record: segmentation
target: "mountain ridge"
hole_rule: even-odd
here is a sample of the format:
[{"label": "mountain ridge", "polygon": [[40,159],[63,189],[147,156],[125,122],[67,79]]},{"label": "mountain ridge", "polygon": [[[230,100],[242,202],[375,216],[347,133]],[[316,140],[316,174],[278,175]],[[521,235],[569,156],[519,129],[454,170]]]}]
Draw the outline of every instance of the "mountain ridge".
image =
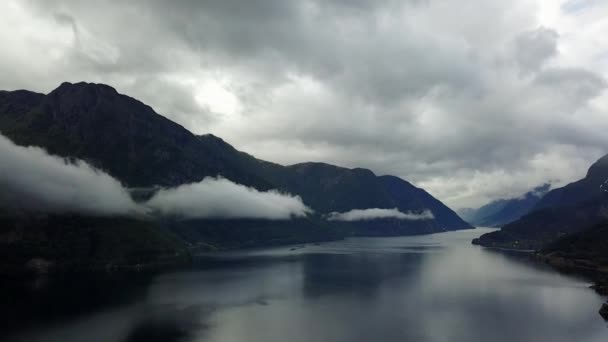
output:
[{"label": "mountain ridge", "polygon": [[477,226],[499,227],[509,223],[515,221],[523,216],[533,210],[536,205],[549,190],[551,186],[548,182],[539,186],[518,197],[495,200],[477,209],[473,209],[469,212],[465,213],[465,220],[470,223]]},{"label": "mountain ridge", "polygon": [[[383,222],[400,228],[390,230],[390,234],[412,234],[470,228],[458,215],[423,190],[414,187],[408,182],[388,182],[370,170],[361,168],[346,168],[319,162],[300,163],[286,166],[262,160],[238,150],[221,138],[211,134],[195,135],[180,125],[155,112],[151,107],[136,99],[119,93],[108,85],[81,82],[72,84],[65,82],[47,95],[22,90],[0,93],[0,131],[19,145],[41,146],[50,153],[64,157],[82,159],[113,176],[128,187],[141,188],[158,186],[169,187],[200,181],[204,178],[221,176],[231,181],[263,191],[274,189],[300,196],[318,214],[370,208],[396,208],[416,211],[426,209],[439,213],[436,219],[425,222]],[[408,197],[421,196],[425,198],[422,202]],[[205,224],[195,221],[192,226]],[[423,204],[432,206],[424,209]]]},{"label": "mountain ridge", "polygon": [[608,176],[608,155],[605,155],[592,164],[584,178],[548,192],[535,206],[531,212],[518,220],[504,226],[501,230],[486,234],[473,241],[474,244],[490,247],[536,250],[541,249],[562,237],[568,235],[575,234],[604,221],[607,215],[608,203],[608,194],[600,188]]}]

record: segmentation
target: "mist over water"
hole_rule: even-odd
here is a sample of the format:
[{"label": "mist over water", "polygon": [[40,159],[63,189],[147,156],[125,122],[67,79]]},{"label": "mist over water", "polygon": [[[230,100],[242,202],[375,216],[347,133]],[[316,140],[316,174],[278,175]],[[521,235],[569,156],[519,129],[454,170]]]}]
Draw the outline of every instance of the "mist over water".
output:
[{"label": "mist over water", "polygon": [[[20,303],[19,315],[31,317],[23,327],[5,328],[3,341],[124,341],[128,342],[153,341],[250,341],[254,342],[281,341],[299,342],[310,341],[536,341],[607,341],[608,328],[597,312],[603,299],[589,289],[586,281],[557,273],[522,257],[484,249],[470,244],[471,239],[488,231],[480,229],[423,236],[390,238],[359,238],[323,244],[201,255],[191,269],[154,276],[107,282],[80,280],[89,287],[74,293],[76,279],[70,279],[31,286],[32,292],[22,291],[26,302],[12,295],[11,305],[2,309],[4,315]],[[27,312],[37,307],[37,313]]]}]

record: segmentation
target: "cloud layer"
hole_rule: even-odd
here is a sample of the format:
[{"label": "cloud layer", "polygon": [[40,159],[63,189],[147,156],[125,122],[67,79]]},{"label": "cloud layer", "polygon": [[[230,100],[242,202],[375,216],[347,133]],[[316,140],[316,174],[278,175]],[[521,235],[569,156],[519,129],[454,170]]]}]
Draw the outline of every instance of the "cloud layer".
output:
[{"label": "cloud layer", "polygon": [[347,212],[340,213],[338,212],[333,212],[327,215],[326,219],[329,221],[345,221],[349,222],[356,221],[363,221],[379,219],[388,219],[411,220],[429,220],[434,219],[433,213],[429,210],[425,210],[419,213],[409,212],[403,213],[396,208],[390,209],[371,208],[367,209],[354,209]]},{"label": "cloud layer", "polygon": [[0,57],[0,89],[26,88],[47,93],[63,81],[91,81],[111,84],[121,92],[138,98],[196,133],[214,133],[257,157],[288,164],[313,159],[351,167],[368,167],[380,174],[396,174],[421,186],[454,208],[476,206],[494,199],[515,196],[551,179],[560,184],[582,177],[587,167],[605,152],[608,145],[608,98],[605,79],[608,73],[608,1],[523,0],[471,0],[466,2],[413,0],[303,1],[263,0],[252,2],[232,0],[178,1],[122,1],[84,2],[76,0],[10,0],[0,3],[0,40],[4,49]]},{"label": "cloud layer", "polygon": [[300,197],[274,191],[262,192],[252,188],[237,184],[222,178],[206,178],[199,183],[187,184],[174,188],[162,189],[151,198],[144,206],[165,216],[175,216],[188,219],[205,218],[240,219],[245,218],[279,220],[286,220],[296,217],[302,217],[312,212],[302,201]]},{"label": "cloud layer", "polygon": [[241,218],[283,220],[304,216],[311,212],[298,196],[293,196],[275,191],[261,192],[221,178],[206,178],[200,182],[167,189],[161,189],[147,201],[142,203],[135,203],[120,182],[103,172],[80,160],[70,161],[50,155],[40,148],[18,146],[0,134],[0,155],[2,159],[0,166],[0,207],[41,212],[66,213],[81,213],[95,215],[171,216],[186,219],[196,218],[231,219]]},{"label": "cloud layer", "polygon": [[70,162],[64,159],[48,155],[44,150],[36,147],[27,147],[17,146],[4,136],[0,135],[0,155],[2,159],[0,166],[0,203],[6,207],[35,210],[46,212],[75,212],[100,215],[129,215],[140,211],[127,192],[117,180],[82,161]]}]

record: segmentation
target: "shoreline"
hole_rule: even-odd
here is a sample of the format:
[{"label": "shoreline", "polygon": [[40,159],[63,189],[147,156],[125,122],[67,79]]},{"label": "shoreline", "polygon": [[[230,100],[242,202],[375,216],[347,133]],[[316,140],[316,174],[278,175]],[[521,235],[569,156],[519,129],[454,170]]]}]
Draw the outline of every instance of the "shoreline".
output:
[{"label": "shoreline", "polygon": [[544,254],[537,252],[532,254],[533,258],[548,265],[557,271],[563,273],[581,276],[593,283],[589,288],[593,290],[599,295],[603,297],[604,302],[599,309],[598,314],[606,321],[608,321],[608,269],[603,268],[592,261],[580,259],[572,259],[550,253],[548,254]]},{"label": "shoreline", "polygon": [[599,314],[604,320],[608,321],[608,269],[599,265],[594,261],[582,259],[574,259],[562,256],[556,253],[542,253],[537,250],[526,250],[513,248],[493,246],[486,246],[480,243],[479,238],[471,240],[472,245],[501,252],[511,253],[515,253],[523,255],[528,255],[531,259],[544,264],[550,267],[556,271],[563,274],[568,274],[582,277],[590,281],[592,285],[588,287],[603,298],[604,302],[599,309]]}]

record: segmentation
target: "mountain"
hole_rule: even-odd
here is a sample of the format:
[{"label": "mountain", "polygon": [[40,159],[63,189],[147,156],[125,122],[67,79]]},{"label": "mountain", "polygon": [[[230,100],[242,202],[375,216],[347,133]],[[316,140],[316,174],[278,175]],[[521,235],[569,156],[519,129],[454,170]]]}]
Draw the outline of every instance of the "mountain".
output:
[{"label": "mountain", "polygon": [[108,85],[80,83],[74,84],[64,83],[46,96],[25,91],[0,92],[0,131],[18,145],[42,146],[51,154],[82,159],[107,172],[130,187],[171,186],[202,180],[206,176],[215,176],[219,174],[238,183],[266,190],[271,185],[235,164],[234,160],[206,138],[197,137],[181,126],[156,113],[153,109],[137,100],[121,94]]},{"label": "mountain", "polygon": [[605,276],[608,276],[608,221],[604,221],[582,231],[564,236],[549,244],[539,252],[553,264],[574,269],[584,269],[590,272],[596,272],[601,273]]},{"label": "mountain", "polygon": [[550,184],[544,184],[539,186],[519,197],[515,198],[496,200],[477,209],[470,209],[462,215],[466,221],[476,226],[499,227],[514,221],[520,218],[534,209],[536,205],[550,189]]},{"label": "mountain", "polygon": [[578,181],[557,189],[551,191],[544,196],[535,206],[535,210],[544,208],[557,207],[563,207],[572,206],[585,201],[591,201],[603,198],[603,192],[599,189],[608,179],[608,155],[605,155],[593,164],[589,169],[585,177]]},{"label": "mountain", "polygon": [[504,226],[501,230],[485,234],[473,242],[473,243],[488,247],[494,247],[525,250],[538,250],[550,243],[563,236],[575,233],[596,224],[601,221],[605,206],[608,204],[608,199],[600,201],[585,202],[575,206],[565,207],[546,208],[534,211],[518,220]]},{"label": "mountain", "polygon": [[397,208],[403,211],[420,211],[427,209],[432,211],[436,219],[430,222],[439,230],[449,230],[470,228],[471,226],[464,221],[452,210],[423,190],[398,177],[388,175],[378,176],[368,169],[358,168],[350,169],[329,164],[316,162],[301,163],[288,166],[283,166],[257,159],[250,155],[238,151],[221,139],[210,134],[198,137],[210,145],[214,145],[216,150],[235,165],[250,171],[256,176],[273,185],[277,189],[301,196],[305,203],[320,213],[341,212],[353,209],[378,208]]},{"label": "mountain", "polygon": [[458,212],[465,220],[473,225],[478,226],[484,226],[480,223],[485,220],[486,217],[491,216],[500,212],[505,206],[509,201],[506,199],[500,199],[491,202],[480,207],[476,209],[474,208],[468,208],[462,209]]},{"label": "mountain", "polygon": [[84,83],[64,83],[47,95],[22,91],[0,92],[0,131],[18,144],[42,146],[52,154],[83,159],[106,171],[129,187],[171,186],[199,181],[208,176],[220,175],[237,183],[263,190],[274,188],[301,196],[305,203],[321,214],[358,208],[399,208],[405,210],[423,209],[415,200],[402,195],[398,199],[392,195],[400,194],[421,195],[441,213],[437,218],[436,226],[446,229],[461,229],[469,226],[454,213],[438,201],[429,201],[426,193],[413,191],[407,182],[384,182],[371,171],[359,168],[351,169],[320,163],[307,163],[285,166],[260,160],[236,149],[221,139],[212,135],[196,136],[177,124],[156,113],[148,106],[115,90],[107,85]]},{"label": "mountain", "polygon": [[414,211],[420,211],[424,209],[429,209],[433,214],[436,222],[441,230],[449,230],[470,228],[471,226],[465,222],[451,209],[435,198],[423,189],[415,187],[410,183],[398,177],[388,175],[380,177],[380,181],[386,190],[395,201],[395,206],[403,211],[413,210]]},{"label": "mountain", "polygon": [[535,250],[541,249],[561,237],[579,232],[604,220],[607,214],[608,202],[608,193],[602,187],[608,177],[608,155],[601,158],[590,167],[585,178],[549,192],[536,204],[531,212],[518,220],[504,226],[501,230],[486,234],[472,242],[483,246]]},{"label": "mountain", "polygon": [[[246,247],[335,239],[351,235],[404,235],[472,228],[454,212],[424,191],[399,178],[392,176],[377,176],[370,170],[359,168],[349,169],[328,164],[311,162],[285,166],[261,160],[238,150],[220,138],[212,135],[195,135],[179,125],[156,113],[152,108],[137,100],[119,93],[109,85],[83,83],[64,83],[47,95],[22,90],[14,91],[0,91],[0,132],[19,145],[43,147],[53,155],[84,160],[114,177],[130,188],[140,189],[138,196],[146,196],[146,190],[197,182],[207,177],[221,176],[231,181],[263,191],[273,189],[301,196],[305,204],[314,209],[314,214],[305,219],[282,221],[250,220],[165,220],[158,222],[160,229],[176,235],[189,245],[207,248],[223,248]],[[420,212],[427,209],[432,211],[434,219],[416,221],[389,219],[356,223],[328,222],[323,218],[326,214],[366,208],[397,208],[402,211]]]},{"label": "mountain", "polygon": [[174,235],[163,230],[156,223],[121,217],[104,218],[100,217],[88,217],[80,215],[57,215],[31,214],[21,215],[12,213],[0,212],[0,275],[22,275],[55,272],[92,272],[122,270],[137,271],[181,264],[190,260],[190,254],[184,243]]},{"label": "mountain", "polygon": [[[579,274],[591,279],[595,283],[592,287],[599,294],[603,296],[608,295],[608,221],[604,220],[602,222],[582,231],[567,235],[558,239],[542,249],[537,255],[538,258],[558,269],[566,272]],[[608,320],[608,303],[605,303],[599,310],[600,315],[606,320]]]},{"label": "mountain", "polygon": [[470,223],[474,221],[474,218],[479,208],[475,208],[465,207],[466,208],[461,208],[457,210],[457,213],[461,218]]}]

